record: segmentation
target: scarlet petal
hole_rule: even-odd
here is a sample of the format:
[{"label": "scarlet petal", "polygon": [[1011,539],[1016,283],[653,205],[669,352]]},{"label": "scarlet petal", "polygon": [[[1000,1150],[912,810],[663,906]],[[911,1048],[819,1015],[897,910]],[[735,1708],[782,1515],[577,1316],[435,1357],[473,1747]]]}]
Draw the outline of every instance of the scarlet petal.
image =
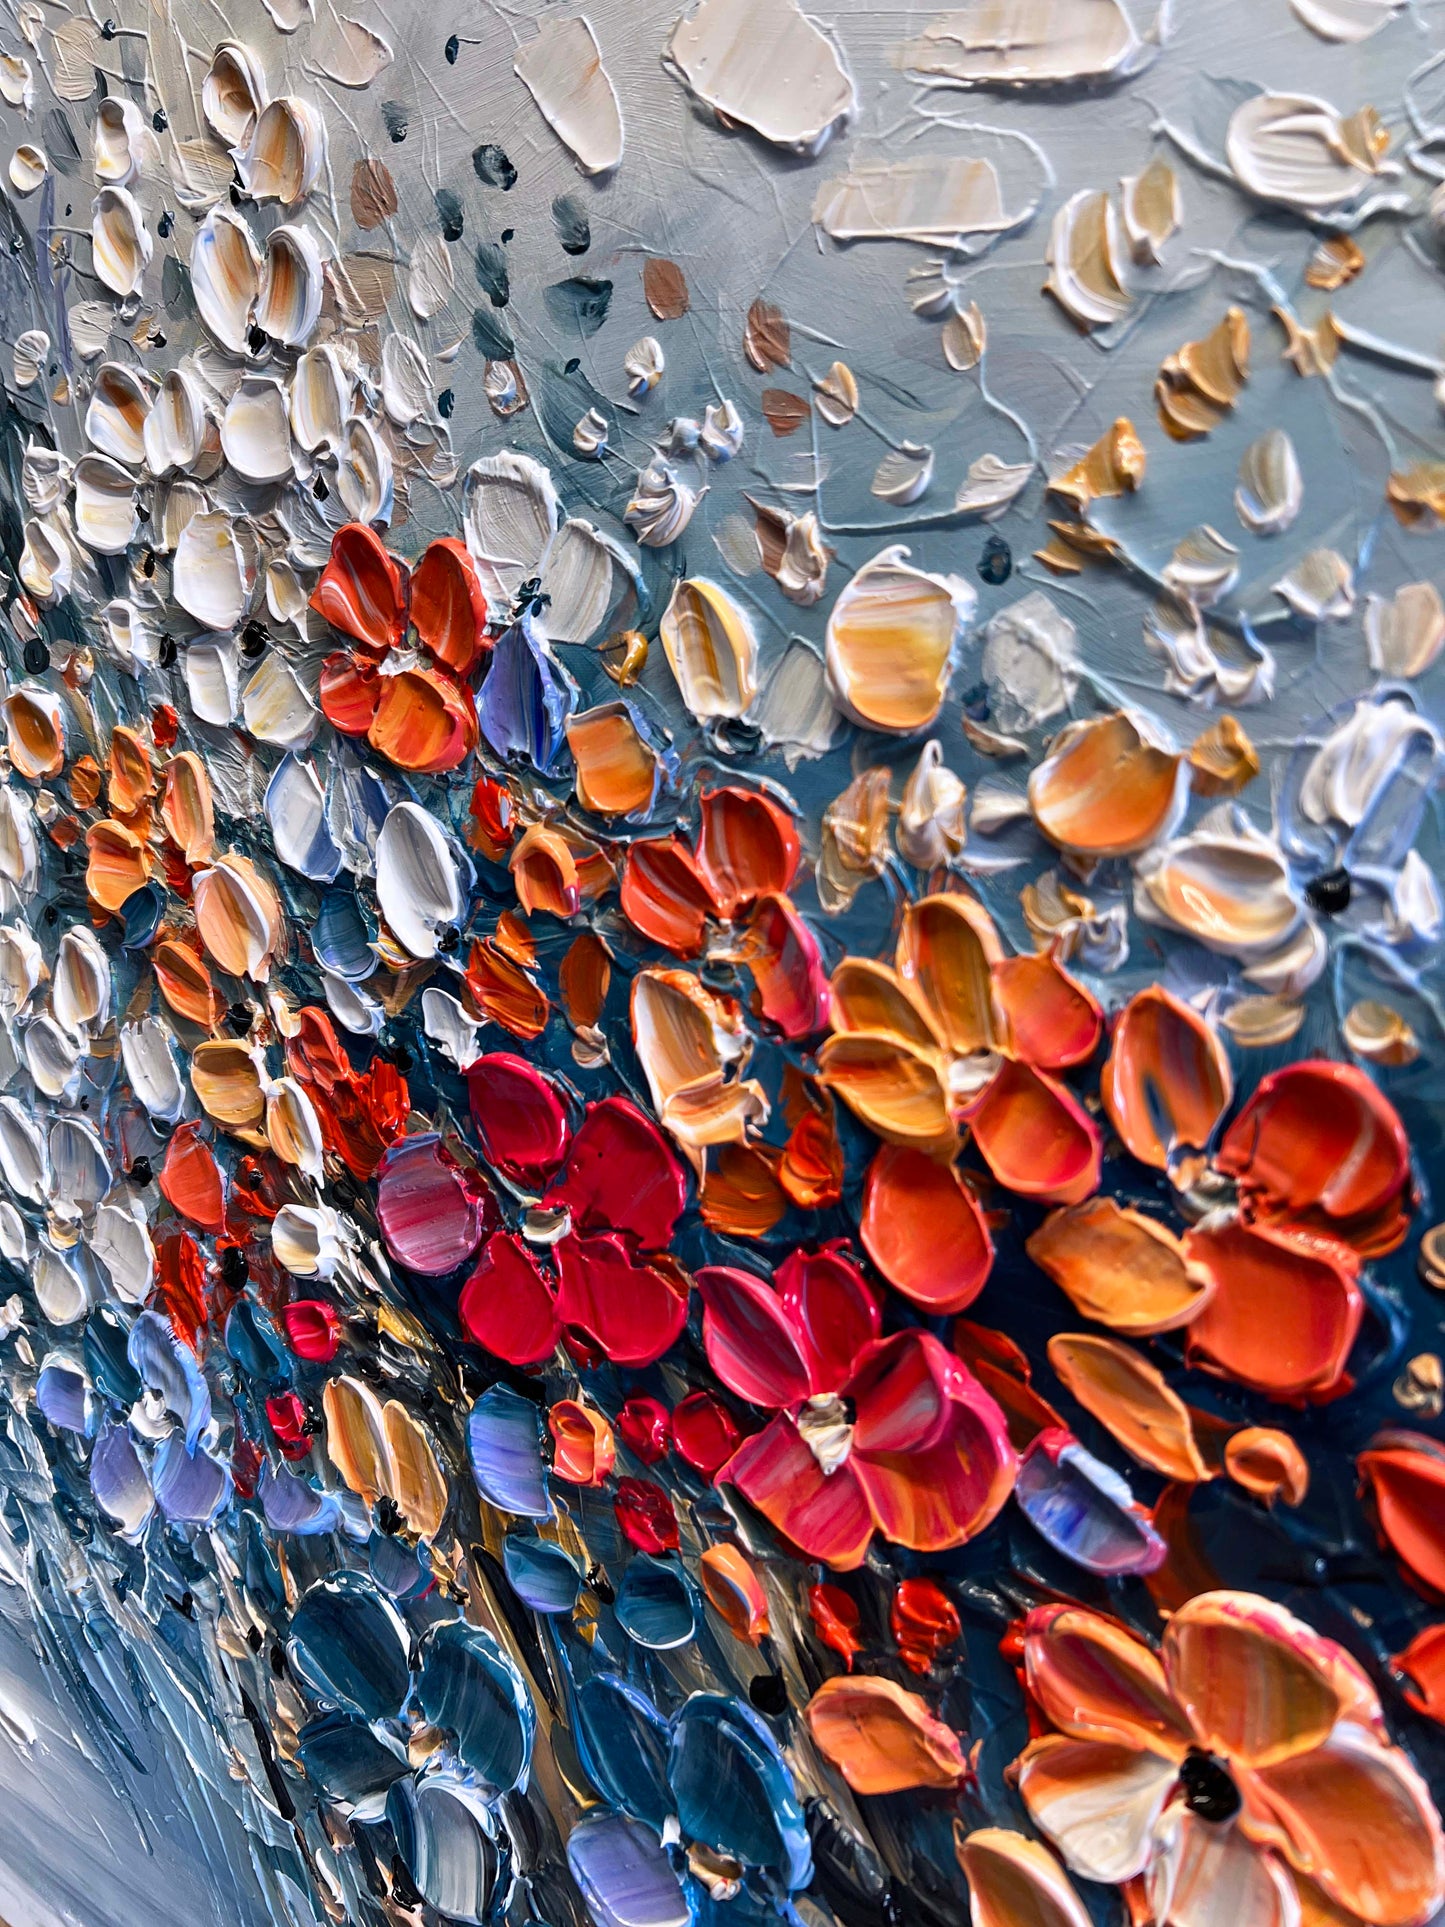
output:
[{"label": "scarlet petal", "polygon": [[704,1305],[703,1341],[710,1365],[725,1386],[753,1404],[780,1409],[800,1402],[822,1387],[814,1385],[804,1347],[779,1298],[762,1279],[732,1267],[704,1267],[695,1276]]},{"label": "scarlet petal", "polygon": [[1077,1203],[1098,1189],[1102,1160],[1102,1133],[1067,1087],[1021,1063],[1005,1062],[969,1116],[977,1146],[999,1183],[1018,1194],[1057,1203]]},{"label": "scarlet petal", "polygon": [[1408,1142],[1395,1109],[1359,1067],[1309,1059],[1267,1076],[1226,1134],[1218,1156],[1219,1168],[1238,1179],[1242,1191],[1270,1215],[1286,1214],[1347,1240],[1366,1256],[1383,1255],[1404,1240],[1411,1203]]},{"label": "scarlet petal", "polygon": [[1408,1575],[1433,1597],[1445,1597],[1445,1448],[1436,1440],[1404,1430],[1391,1430],[1377,1437],[1357,1459],[1357,1469],[1370,1500],[1380,1534],[1405,1567]]},{"label": "scarlet petal", "polygon": [[486,1159],[512,1181],[529,1189],[538,1189],[561,1161],[568,1147],[567,1113],[554,1083],[528,1061],[511,1053],[491,1053],[474,1060],[467,1073],[470,1106]]},{"label": "scarlet petal", "polygon": [[459,1320],[467,1337],[497,1357],[518,1366],[538,1363],[551,1356],[560,1336],[560,1325],[555,1313],[552,1293],[527,1245],[513,1234],[498,1232],[488,1241],[480,1260],[464,1286],[458,1304]]},{"label": "scarlet petal", "polygon": [[1402,1695],[1414,1709],[1439,1724],[1445,1724],[1445,1623],[1428,1627],[1415,1637],[1404,1651],[1393,1658],[1391,1665],[1409,1681]]},{"label": "scarlet petal", "polygon": [[311,607],[342,633],[379,653],[401,641],[406,623],[406,580],[403,567],[368,526],[352,522],[339,529],[333,538],[330,558],[311,598]]},{"label": "scarlet petal", "polygon": [[476,568],[463,542],[446,536],[433,541],[424,552],[411,579],[411,619],[421,641],[439,663],[461,677],[470,675],[486,650],[487,603]]},{"label": "scarlet petal", "polygon": [[382,679],[373,664],[340,651],[327,657],[322,666],[319,682],[319,695],[322,712],[335,729],[348,736],[364,736],[374,721],[382,694]]},{"label": "scarlet petal", "polygon": [[977,1202],[955,1169],[909,1147],[884,1145],[871,1162],[865,1182],[860,1234],[865,1250],[887,1280],[911,1302],[932,1313],[961,1311],[973,1302],[987,1281],[993,1260],[993,1245]]},{"label": "scarlet petal", "polygon": [[648,1482],[629,1477],[619,1480],[614,1503],[614,1510],[623,1534],[637,1550],[656,1556],[678,1548],[679,1532],[671,1500],[662,1488]]},{"label": "scarlet petal", "polygon": [[697,862],[719,917],[730,922],[743,903],[765,894],[786,892],[798,866],[800,847],[796,827],[787,812],[773,800],[757,792],[729,786],[703,793]]},{"label": "scarlet petal", "polygon": [[1091,1057],[1102,1032],[1102,1011],[1091,994],[1049,955],[1023,955],[992,965],[994,991],[1007,1020],[1010,1047],[1020,1059],[1040,1069],[1055,1070],[1079,1064]]},{"label": "scarlet petal", "polygon": [[748,921],[743,942],[743,957],[752,972],[762,1016],[788,1039],[795,1041],[815,1034],[827,1025],[831,992],[817,938],[786,896],[772,895],[759,899]]},{"label": "scarlet petal", "polygon": [[583,1231],[610,1229],[632,1236],[643,1249],[662,1249],[668,1244],[687,1197],[684,1171],[655,1124],[628,1099],[614,1096],[590,1105],[571,1145],[564,1176],[548,1195],[547,1203],[567,1203],[576,1227]]},{"label": "scarlet petal", "polygon": [[901,1581],[895,1591],[890,1608],[890,1629],[905,1665],[921,1677],[929,1672],[940,1653],[960,1638],[962,1629],[958,1611],[946,1593],[933,1580],[909,1578]]},{"label": "scarlet petal", "polygon": [[629,845],[620,887],[620,903],[624,915],[641,934],[681,957],[696,956],[701,950],[711,899],[692,853],[678,838],[640,840]]},{"label": "scarlet petal", "polygon": [[792,1421],[781,1414],[760,1433],[746,1440],[719,1474],[719,1480],[734,1484],[753,1507],[809,1557],[846,1572],[862,1565],[874,1529],[872,1517],[850,1461],[826,1477]]},{"label": "scarlet petal", "polygon": [[811,1394],[840,1392],[863,1348],[878,1336],[882,1315],[876,1298],[855,1262],[834,1247],[811,1253],[798,1249],[789,1254],[777,1271],[776,1284],[783,1310],[807,1360]]},{"label": "scarlet petal", "polygon": [[1185,1235],[1186,1256],[1213,1277],[1215,1287],[1187,1332],[1189,1360],[1276,1398],[1327,1398],[1349,1388],[1344,1366],[1362,1323],[1364,1306],[1355,1254],[1341,1243],[1237,1220],[1216,1227],[1200,1226]]},{"label": "scarlet petal", "polygon": [[843,1659],[848,1671],[852,1671],[852,1660],[862,1649],[857,1633],[860,1617],[859,1609],[850,1596],[837,1586],[823,1584],[810,1587],[808,1596],[810,1616],[820,1641]]},{"label": "scarlet petal", "polygon": [[634,1261],[619,1236],[609,1233],[585,1237],[567,1235],[555,1247],[561,1280],[556,1301],[557,1316],[565,1327],[576,1327],[594,1340],[614,1363],[635,1367],[653,1363],[674,1343],[687,1319],[687,1299],[659,1269]]},{"label": "scarlet petal", "polygon": [[340,1344],[341,1324],[335,1309],[324,1301],[297,1300],[282,1307],[281,1319],[292,1349],[302,1358],[312,1362],[327,1362],[335,1357]]},{"label": "scarlet petal", "polygon": [[717,1395],[707,1390],[700,1390],[687,1395],[672,1411],[672,1429],[675,1446],[680,1457],[708,1480],[712,1480],[734,1452],[741,1440],[742,1434],[727,1407]]},{"label": "scarlet petal", "polygon": [[192,1223],[215,1235],[225,1228],[225,1209],[221,1175],[209,1145],[202,1137],[198,1123],[186,1122],[177,1127],[170,1140],[158,1181],[162,1194],[177,1212]]}]

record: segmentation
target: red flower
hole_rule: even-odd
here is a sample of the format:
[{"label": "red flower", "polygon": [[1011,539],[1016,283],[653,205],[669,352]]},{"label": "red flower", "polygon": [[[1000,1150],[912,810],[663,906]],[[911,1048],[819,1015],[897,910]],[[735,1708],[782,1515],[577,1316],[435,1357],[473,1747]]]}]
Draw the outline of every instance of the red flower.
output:
[{"label": "red flower", "polygon": [[862,1565],[875,1528],[897,1545],[934,1552],[964,1543],[995,1517],[1012,1490],[1017,1464],[1001,1410],[958,1359],[929,1334],[914,1329],[880,1339],[877,1301],[855,1266],[834,1251],[808,1257],[797,1251],[779,1270],[777,1290],[747,1273],[722,1267],[706,1268],[696,1277],[705,1305],[704,1342],[713,1370],[731,1391],[778,1414],[762,1432],[745,1441],[719,1474],[806,1554],[844,1571]]},{"label": "red flower", "polygon": [[573,1138],[555,1085],[521,1058],[498,1054],[478,1060],[469,1071],[472,1106],[489,1162],[514,1183],[538,1187],[566,1160],[542,1202],[545,1207],[567,1209],[571,1225],[551,1246],[547,1267],[535,1246],[513,1232],[499,1231],[489,1240],[459,1299],[459,1315],[467,1337],[514,1365],[540,1364],[567,1333],[621,1365],[640,1366],[654,1362],[674,1343],[687,1319],[686,1278],[663,1252],[685,1201],[685,1181],[680,1167],[655,1126],[625,1098],[612,1097],[590,1105]]}]

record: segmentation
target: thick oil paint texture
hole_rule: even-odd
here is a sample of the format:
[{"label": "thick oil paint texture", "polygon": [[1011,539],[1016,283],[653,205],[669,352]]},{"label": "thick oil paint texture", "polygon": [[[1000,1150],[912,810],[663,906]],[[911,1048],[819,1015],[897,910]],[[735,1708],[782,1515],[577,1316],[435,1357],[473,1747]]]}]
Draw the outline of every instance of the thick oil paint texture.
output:
[{"label": "thick oil paint texture", "polygon": [[715,0],[340,12],[302,0],[98,8],[9,0],[0,23],[0,1716],[0,1917],[25,1925],[753,1927],[1423,1927],[1445,1915],[1445,1438],[1441,844],[1445,38],[1431,8],[1395,0],[970,0],[932,8]]}]

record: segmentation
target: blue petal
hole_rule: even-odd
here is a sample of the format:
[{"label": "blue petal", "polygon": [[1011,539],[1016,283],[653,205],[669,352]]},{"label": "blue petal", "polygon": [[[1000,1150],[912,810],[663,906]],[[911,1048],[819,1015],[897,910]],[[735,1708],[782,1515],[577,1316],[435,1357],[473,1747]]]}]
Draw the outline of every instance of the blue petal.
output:
[{"label": "blue petal", "polygon": [[767,1869],[790,1891],[806,1885],[812,1878],[811,1852],[805,1823],[788,1768],[776,1744],[759,1717],[739,1701],[721,1694],[697,1693],[686,1702],[675,1719],[669,1759],[669,1776],[683,1833],[749,1866]]},{"label": "blue petal", "polygon": [[639,1645],[656,1650],[667,1650],[689,1643],[696,1631],[696,1607],[684,1574],[675,1563],[640,1553],[628,1564],[617,1592],[615,1614],[626,1635]]},{"label": "blue petal", "polygon": [[541,1446],[541,1426],[537,1408],[506,1385],[491,1386],[472,1410],[467,1429],[469,1456],[476,1484],[483,1497],[504,1511],[528,1517],[547,1518],[553,1510],[547,1495]]},{"label": "blue petal", "polygon": [[398,1716],[411,1688],[408,1632],[395,1608],[364,1575],[347,1571],[313,1586],[301,1599],[292,1617],[287,1644],[288,1659],[305,1686],[320,1698],[351,1711],[366,1721]]},{"label": "blue petal", "polygon": [[568,1864],[597,1927],[686,1927],[692,1916],[685,1892],[655,1833],[637,1821],[619,1815],[601,1814],[585,1818],[574,1828],[567,1842]]},{"label": "blue petal", "polygon": [[550,1615],[570,1613],[579,1595],[583,1575],[570,1555],[558,1543],[541,1540],[532,1534],[513,1533],[504,1543],[503,1564],[508,1582],[525,1605],[534,1611]]},{"label": "blue petal", "polygon": [[565,742],[565,722],[576,706],[576,685],[556,661],[533,618],[528,614],[505,630],[494,646],[477,705],[480,733],[496,754],[508,761],[525,761],[542,773],[549,773]]},{"label": "blue petal", "polygon": [[584,1681],[576,1691],[575,1741],[586,1774],[608,1802],[659,1830],[672,1812],[673,1802],[668,1782],[669,1726],[648,1698],[614,1674],[601,1674]]},{"label": "blue petal", "polygon": [[385,1813],[412,1881],[428,1905],[448,1919],[472,1926],[485,1920],[503,1862],[495,1828],[481,1790],[444,1771],[415,1781],[399,1780],[391,1787]]},{"label": "blue petal", "polygon": [[1044,1539],[1067,1559],[1086,1570],[1106,1576],[1154,1572],[1163,1561],[1168,1550],[1122,1478],[1073,1439],[1060,1443],[1060,1433],[1042,1434],[1022,1457],[1015,1492],[1020,1508]]},{"label": "blue petal", "polygon": [[520,1675],[492,1635],[460,1620],[433,1627],[424,1644],[417,1693],[427,1720],[455,1735],[455,1749],[459,1758],[500,1794],[525,1785],[535,1730],[535,1708]]}]

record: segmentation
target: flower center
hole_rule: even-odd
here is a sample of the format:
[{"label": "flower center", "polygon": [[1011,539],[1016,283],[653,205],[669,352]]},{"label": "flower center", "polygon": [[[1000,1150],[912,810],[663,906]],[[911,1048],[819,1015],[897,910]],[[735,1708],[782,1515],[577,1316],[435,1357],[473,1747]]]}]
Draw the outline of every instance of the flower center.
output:
[{"label": "flower center", "polygon": [[795,1422],[802,1438],[825,1476],[830,1476],[845,1463],[850,1453],[854,1429],[847,1406],[840,1396],[831,1394],[811,1397],[800,1410]]},{"label": "flower center", "polygon": [[1232,1820],[1240,1809],[1242,1802],[1238,1788],[1226,1765],[1215,1756],[1193,1749],[1180,1766],[1180,1780],[1186,1806],[1191,1813],[1206,1821],[1219,1824]]}]

